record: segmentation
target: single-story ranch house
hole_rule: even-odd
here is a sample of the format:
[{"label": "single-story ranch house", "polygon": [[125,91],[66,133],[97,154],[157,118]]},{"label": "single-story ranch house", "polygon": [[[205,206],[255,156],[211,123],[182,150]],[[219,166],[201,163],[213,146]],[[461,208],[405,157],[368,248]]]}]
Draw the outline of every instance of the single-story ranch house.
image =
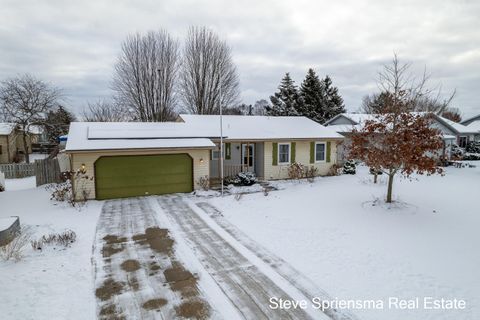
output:
[{"label": "single-story ranch house", "polygon": [[[201,180],[207,179],[212,182],[220,176],[219,160],[220,128],[220,118],[216,115],[180,115],[177,122],[157,123],[113,123],[75,122],[71,124],[65,151],[70,157],[72,170],[82,169],[90,179],[78,179],[74,184],[74,192],[77,199],[102,199],[182,192],[190,192],[201,187]],[[341,135],[305,117],[229,116],[223,116],[224,162],[224,175],[227,176],[246,171],[254,172],[260,179],[269,180],[288,178],[288,166],[294,162],[317,168],[319,175],[326,175],[336,160],[336,146],[344,139]]]}]

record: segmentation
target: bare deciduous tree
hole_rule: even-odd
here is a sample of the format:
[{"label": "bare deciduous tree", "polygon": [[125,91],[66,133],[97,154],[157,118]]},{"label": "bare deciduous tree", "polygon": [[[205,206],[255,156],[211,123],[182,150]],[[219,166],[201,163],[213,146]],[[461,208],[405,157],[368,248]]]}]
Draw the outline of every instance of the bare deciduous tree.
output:
[{"label": "bare deciduous tree", "polygon": [[360,110],[366,113],[381,113],[386,109],[390,109],[397,101],[389,101],[403,93],[402,99],[409,102],[401,105],[406,111],[432,112],[440,115],[447,110],[456,94],[456,89],[446,98],[442,99],[443,94],[441,86],[430,86],[430,77],[425,68],[423,72],[420,76],[416,76],[411,70],[411,63],[401,63],[398,56],[395,53],[391,64],[385,65],[381,72],[379,72],[379,78],[378,85],[380,93],[367,96],[363,98],[362,105]]},{"label": "bare deciduous tree", "polygon": [[181,93],[183,102],[188,111],[195,114],[217,114],[219,103],[224,107],[228,107],[236,104],[239,96],[239,80],[236,68],[232,60],[231,51],[228,45],[223,41],[211,30],[205,27],[191,27],[188,32],[184,50],[183,63],[181,77]]},{"label": "bare deciduous tree", "polygon": [[115,71],[112,88],[116,93],[116,98],[121,104],[129,107],[135,114],[134,118],[140,121],[169,121],[175,119],[175,83],[179,66],[179,43],[164,30],[149,32],[145,35],[137,34],[129,36],[122,44],[122,51],[115,66]]},{"label": "bare deciduous tree", "polygon": [[42,125],[47,112],[57,106],[59,100],[62,96],[61,90],[50,85],[27,74],[15,78],[8,79],[2,82],[0,88],[0,99],[3,109],[3,113],[6,120],[13,123],[18,126],[22,134],[23,146],[25,154],[25,162],[30,163],[27,139],[32,125]]},{"label": "bare deciduous tree", "polygon": [[129,121],[133,120],[131,116],[131,112],[125,107],[121,105],[104,100],[100,100],[93,103],[89,103],[85,110],[82,111],[82,117],[83,121],[90,122],[118,122]]}]

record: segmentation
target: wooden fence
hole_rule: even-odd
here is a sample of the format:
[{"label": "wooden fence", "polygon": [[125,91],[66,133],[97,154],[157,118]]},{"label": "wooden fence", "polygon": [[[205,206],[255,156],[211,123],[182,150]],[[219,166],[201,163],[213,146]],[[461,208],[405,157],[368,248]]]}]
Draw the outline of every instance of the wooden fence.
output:
[{"label": "wooden fence", "polygon": [[60,169],[58,159],[44,159],[42,160],[35,160],[34,167],[35,165],[36,185],[37,187],[44,184],[53,183],[58,183],[62,182]]},{"label": "wooden fence", "polygon": [[25,177],[34,176],[35,174],[35,165],[32,163],[26,164],[28,163],[21,163],[17,164],[13,163],[15,164],[0,164],[0,171],[4,173],[6,179],[24,178]]}]

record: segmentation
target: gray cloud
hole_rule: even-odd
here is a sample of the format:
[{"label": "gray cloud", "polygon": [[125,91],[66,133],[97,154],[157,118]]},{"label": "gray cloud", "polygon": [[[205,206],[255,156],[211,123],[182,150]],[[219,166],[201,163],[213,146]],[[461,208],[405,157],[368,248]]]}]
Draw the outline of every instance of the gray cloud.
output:
[{"label": "gray cloud", "polygon": [[206,25],[217,31],[231,46],[240,73],[243,102],[252,103],[259,98],[266,98],[274,92],[283,74],[288,70],[299,84],[308,67],[314,67],[320,75],[330,74],[343,96],[349,110],[356,110],[360,104],[362,96],[376,90],[376,76],[382,65],[391,59],[393,52],[397,52],[403,60],[412,63],[414,70],[421,71],[425,65],[431,74],[432,85],[441,85],[445,94],[457,87],[458,95],[454,103],[467,117],[480,112],[480,98],[475,94],[480,84],[480,36],[479,30],[480,3],[476,1],[437,1],[429,0],[393,2],[377,0],[318,1],[308,0],[286,1],[265,0],[227,1],[216,0],[202,1],[177,0],[161,1],[150,0],[138,1],[119,0],[85,1],[46,1],[24,0],[20,1],[0,0],[0,79],[28,72],[64,88],[70,105],[78,110],[88,101],[109,96],[112,72],[121,41],[130,33],[164,28],[181,39],[190,25]]}]

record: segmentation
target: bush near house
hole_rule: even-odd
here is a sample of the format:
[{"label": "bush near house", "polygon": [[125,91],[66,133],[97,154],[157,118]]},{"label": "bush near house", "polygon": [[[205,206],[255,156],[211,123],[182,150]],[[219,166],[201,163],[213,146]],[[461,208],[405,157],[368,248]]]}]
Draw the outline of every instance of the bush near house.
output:
[{"label": "bush near house", "polygon": [[241,172],[235,175],[236,176],[226,177],[224,180],[224,185],[245,186],[250,186],[256,183],[257,182],[257,178],[254,172]]}]

